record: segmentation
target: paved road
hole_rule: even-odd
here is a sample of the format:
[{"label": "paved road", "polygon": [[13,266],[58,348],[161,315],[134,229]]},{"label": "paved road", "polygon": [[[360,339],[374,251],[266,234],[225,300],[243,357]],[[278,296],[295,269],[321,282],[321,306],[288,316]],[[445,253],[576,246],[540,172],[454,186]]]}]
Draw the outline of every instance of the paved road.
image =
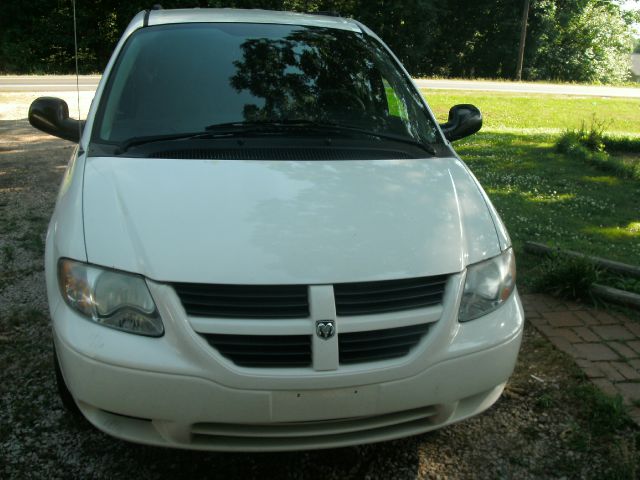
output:
[{"label": "paved road", "polygon": [[[73,75],[55,76],[0,76],[0,92],[63,92],[76,90],[76,77]],[[95,91],[101,76],[79,76],[79,86],[81,91]]]},{"label": "paved road", "polygon": [[417,79],[416,82],[419,87],[435,89],[444,89],[459,90],[534,93],[563,95],[640,98],[640,87],[624,87],[594,86],[563,84],[530,83],[522,82],[503,81],[499,82],[485,81],[455,80],[443,80]]},{"label": "paved road", "polygon": [[[498,82],[484,81],[416,79],[418,86],[424,88],[475,91],[484,91],[534,93],[565,95],[613,97],[640,98],[640,88],[626,87],[620,87],[546,84],[542,83],[522,83],[506,81]],[[76,76],[0,76],[0,92],[19,92],[76,91]],[[94,91],[101,76],[79,76],[80,91]]]}]

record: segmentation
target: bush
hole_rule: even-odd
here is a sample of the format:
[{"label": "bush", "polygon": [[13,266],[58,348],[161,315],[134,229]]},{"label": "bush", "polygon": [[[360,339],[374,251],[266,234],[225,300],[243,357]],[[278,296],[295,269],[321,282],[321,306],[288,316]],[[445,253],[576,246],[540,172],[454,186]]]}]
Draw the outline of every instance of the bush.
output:
[{"label": "bush", "polygon": [[640,138],[619,137],[605,136],[603,140],[606,150],[610,152],[621,152],[640,153]]},{"label": "bush", "polygon": [[591,301],[590,286],[597,281],[601,275],[600,269],[587,259],[556,254],[546,259],[532,272],[533,278],[532,285],[535,291],[546,293],[569,299]]},{"label": "bush", "polygon": [[556,148],[558,152],[583,161],[594,166],[599,169],[624,178],[632,178],[640,180],[640,161],[627,160],[615,158],[609,155],[608,151],[640,153],[640,139],[610,137],[605,135],[605,123],[594,119],[588,129],[583,121],[580,130],[570,130],[563,133],[556,143]]}]

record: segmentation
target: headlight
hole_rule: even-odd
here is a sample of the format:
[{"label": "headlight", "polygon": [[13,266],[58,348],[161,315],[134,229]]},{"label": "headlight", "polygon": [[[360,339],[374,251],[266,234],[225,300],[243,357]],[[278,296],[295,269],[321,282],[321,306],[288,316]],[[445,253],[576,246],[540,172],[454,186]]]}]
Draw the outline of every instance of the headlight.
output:
[{"label": "headlight", "polygon": [[145,281],[141,276],[105,269],[66,259],[61,259],[58,264],[58,280],[61,293],[66,303],[72,308],[90,320],[105,326],[132,333],[149,336],[161,336],[164,332],[163,325]]},{"label": "headlight", "polygon": [[509,297],[515,288],[516,274],[514,251],[510,248],[501,254],[491,259],[467,267],[465,286],[459,311],[459,321],[463,322],[475,319],[499,308]]}]

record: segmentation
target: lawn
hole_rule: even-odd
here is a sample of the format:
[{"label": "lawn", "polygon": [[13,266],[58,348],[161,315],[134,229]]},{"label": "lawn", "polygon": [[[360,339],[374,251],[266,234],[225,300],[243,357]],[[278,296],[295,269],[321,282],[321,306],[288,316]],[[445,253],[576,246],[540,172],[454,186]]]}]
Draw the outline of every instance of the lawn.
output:
[{"label": "lawn", "polygon": [[521,254],[523,242],[532,240],[634,264],[640,264],[640,182],[610,175],[580,161],[555,152],[554,143],[563,130],[579,128],[584,120],[588,125],[594,117],[607,123],[607,133],[630,137],[640,136],[640,99],[620,99],[440,91],[423,91],[439,121],[445,121],[450,106],[460,103],[473,103],[483,111],[484,127],[478,134],[455,143],[456,149],[484,186],[506,224],[521,259],[525,275],[527,266],[532,260]]},{"label": "lawn", "polygon": [[584,121],[588,126],[594,117],[605,123],[609,134],[640,136],[640,99],[567,96],[559,96],[539,94],[526,95],[510,93],[433,90],[423,89],[422,93],[427,99],[437,117],[441,120],[445,120],[450,106],[461,103],[473,103],[483,112],[484,120],[483,131],[494,131],[522,133],[560,133],[566,129],[578,129]]}]

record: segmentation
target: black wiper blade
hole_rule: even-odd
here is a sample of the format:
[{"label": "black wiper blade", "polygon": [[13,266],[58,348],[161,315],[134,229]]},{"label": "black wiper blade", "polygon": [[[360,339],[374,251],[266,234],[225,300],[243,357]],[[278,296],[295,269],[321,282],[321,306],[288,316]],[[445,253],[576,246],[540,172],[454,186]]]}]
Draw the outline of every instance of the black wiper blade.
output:
[{"label": "black wiper blade", "polygon": [[437,153],[433,145],[424,143],[405,136],[386,133],[372,130],[364,129],[360,127],[349,125],[329,123],[317,123],[316,126],[320,128],[325,127],[328,129],[333,129],[339,131],[356,133],[360,134],[394,141],[409,144],[422,149],[435,156]]},{"label": "black wiper blade", "polygon": [[176,134],[168,134],[134,137],[124,141],[118,146],[118,154],[123,154],[132,147],[158,142],[177,140],[206,139],[211,139],[223,137],[229,137],[246,134],[275,133],[283,131],[284,125],[291,126],[294,124],[300,124],[300,122],[274,122],[267,121],[263,122],[235,122],[216,124],[205,127],[204,131],[194,132],[188,132]]},{"label": "black wiper blade", "polygon": [[220,134],[245,133],[274,133],[294,129],[300,129],[304,131],[309,131],[339,133],[353,133],[400,142],[412,145],[426,151],[432,155],[436,155],[436,149],[430,144],[426,144],[404,136],[385,133],[366,129],[356,126],[330,122],[326,122],[303,119],[279,119],[281,120],[247,121],[214,124],[205,128],[206,131]]},{"label": "black wiper blade", "polygon": [[189,139],[211,138],[212,136],[209,132],[203,131],[205,132],[197,132],[174,134],[153,135],[149,136],[134,137],[124,141],[118,146],[118,154],[124,153],[133,146],[137,146],[156,142],[176,140]]},{"label": "black wiper blade", "polygon": [[266,133],[276,132],[287,129],[296,128],[304,128],[318,125],[318,123],[310,120],[259,120],[257,121],[243,121],[223,123],[213,124],[205,127],[205,131],[213,133],[223,134],[227,133],[231,134],[236,132],[243,133],[265,132]]}]

